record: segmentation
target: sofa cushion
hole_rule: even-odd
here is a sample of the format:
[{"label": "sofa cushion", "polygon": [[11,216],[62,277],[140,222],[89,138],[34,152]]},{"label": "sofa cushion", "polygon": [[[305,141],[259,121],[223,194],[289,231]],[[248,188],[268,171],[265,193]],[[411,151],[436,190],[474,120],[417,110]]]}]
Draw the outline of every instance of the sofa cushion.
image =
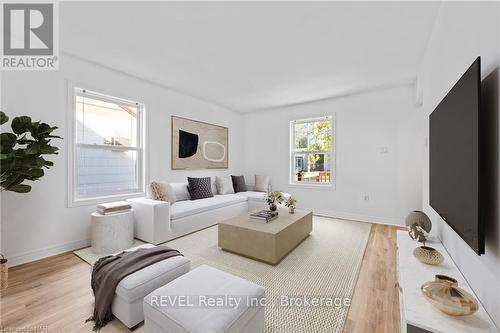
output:
[{"label": "sofa cushion", "polygon": [[164,201],[172,203],[172,204],[176,202],[176,195],[174,191],[174,190],[170,184],[166,182],[157,182],[153,181],[150,185],[150,187],[151,199],[156,200]]},{"label": "sofa cushion", "polygon": [[239,192],[238,195],[240,195],[248,199],[248,200],[261,201],[265,201],[265,197],[266,193],[264,192],[250,191],[247,191],[243,192]]},{"label": "sofa cushion", "polygon": [[[247,191],[245,192],[241,192],[237,194],[246,198],[251,201],[265,201],[265,197],[266,193],[264,192],[251,191]],[[282,192],[283,196],[285,199],[291,196],[291,194],[290,193]]]},{"label": "sofa cushion", "polygon": [[188,189],[188,185],[184,182],[185,183],[170,183],[173,189],[176,196],[176,201],[180,201],[189,200],[191,199]]},{"label": "sofa cushion", "polygon": [[223,195],[226,194],[234,194],[235,192],[233,187],[232,178],[229,176],[219,177],[221,176],[216,176],[216,181],[215,181],[217,189],[217,194]]},{"label": "sofa cushion", "polygon": [[254,190],[260,192],[267,192],[269,189],[270,177],[268,176],[259,175],[255,175],[255,183]]},{"label": "sofa cushion", "polygon": [[[145,325],[148,326],[150,320],[154,322],[163,332],[239,332],[244,331],[244,327],[252,320],[264,320],[259,317],[254,317],[258,312],[264,310],[261,301],[265,296],[265,289],[255,283],[206,265],[202,265],[153,292],[144,298]],[[223,296],[239,301],[237,307],[228,303],[223,306],[204,306],[208,299],[215,300]],[[189,298],[193,306],[186,307],[182,300],[174,297],[182,295]],[[169,297],[173,303],[162,304],[161,300]],[[261,323],[260,328],[265,323]]]},{"label": "sofa cushion", "polygon": [[245,180],[244,176],[234,176],[232,175],[231,177],[232,179],[234,191],[237,193],[239,192],[243,192],[247,191]]},{"label": "sofa cushion", "polygon": [[[190,260],[183,256],[176,256],[153,264],[123,278],[117,286],[115,292],[119,296],[127,303],[131,303],[145,296],[152,291],[182,275],[188,272],[190,268]],[[149,244],[145,244],[125,251],[127,252],[133,250],[144,247],[154,247],[154,245]]]},{"label": "sofa cushion", "polygon": [[188,190],[192,200],[204,199],[205,198],[213,197],[211,181],[211,177],[204,177],[200,178],[188,177]]},{"label": "sofa cushion", "polygon": [[171,205],[170,209],[171,219],[174,220],[206,211],[214,209],[228,206],[234,204],[247,201],[246,197],[235,194],[228,194],[226,195],[216,195],[210,198],[195,200],[178,202],[173,205]]}]

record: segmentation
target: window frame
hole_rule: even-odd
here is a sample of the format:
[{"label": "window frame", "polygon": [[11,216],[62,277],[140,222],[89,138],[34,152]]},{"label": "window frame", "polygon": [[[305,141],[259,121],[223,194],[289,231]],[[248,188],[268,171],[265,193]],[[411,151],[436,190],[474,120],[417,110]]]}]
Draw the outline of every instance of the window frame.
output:
[{"label": "window frame", "polygon": [[[93,89],[81,88],[83,84],[76,85],[68,82],[68,117],[67,146],[68,166],[67,173],[68,177],[67,184],[67,207],[73,207],[96,204],[108,201],[119,200],[135,197],[144,196],[146,192],[145,187],[147,176],[146,162],[148,158],[148,152],[146,148],[146,135],[147,131],[146,112],[146,103],[135,101],[117,96],[118,94],[103,93],[104,89]],[[83,147],[106,149],[112,150],[135,151],[137,155],[138,188],[130,191],[119,192],[107,194],[99,194],[83,196],[77,194],[77,177],[76,154],[78,146]],[[77,134],[76,127],[76,98],[83,95],[112,103],[119,102],[130,106],[137,107],[137,146],[130,146],[78,143],[76,138]]]},{"label": "window frame", "polygon": [[[336,186],[336,143],[337,139],[335,135],[335,127],[336,125],[335,114],[334,114],[309,118],[294,119],[290,121],[289,128],[290,133],[289,152],[289,185],[293,187],[308,188],[327,190],[335,190]],[[331,124],[330,128],[330,132],[332,139],[331,151],[302,151],[301,154],[330,154],[331,176],[331,181],[328,183],[324,183],[300,182],[295,180],[295,155],[300,152],[295,151],[295,124],[315,122],[324,120],[329,120]]]}]

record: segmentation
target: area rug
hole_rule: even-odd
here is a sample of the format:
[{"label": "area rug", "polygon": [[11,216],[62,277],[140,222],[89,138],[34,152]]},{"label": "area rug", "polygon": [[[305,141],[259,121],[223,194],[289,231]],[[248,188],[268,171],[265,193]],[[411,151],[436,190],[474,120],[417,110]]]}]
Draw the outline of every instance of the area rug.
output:
[{"label": "area rug", "polygon": [[[77,250],[73,251],[73,253],[89,264],[92,265],[100,258],[109,255],[113,253],[103,254],[97,254],[93,252],[91,247],[87,247]],[[131,247],[134,247],[139,246],[146,243],[139,240],[135,239]]]},{"label": "area rug", "polygon": [[[266,288],[267,303],[266,310],[266,332],[342,332],[349,308],[344,301],[352,296],[372,224],[319,217],[315,216],[313,220],[313,233],[276,266],[270,265],[220,250],[217,245],[217,226],[211,227],[164,244],[177,249],[192,261],[192,268],[204,264],[212,266],[256,283]],[[315,298],[322,304],[316,306],[311,304]],[[338,307],[339,298],[344,303]],[[332,300],[338,303],[332,305]]]},{"label": "area rug", "polygon": [[[192,269],[204,263],[256,283],[265,287],[267,304],[265,312],[266,320],[266,333],[285,332],[342,332],[349,308],[345,304],[345,300],[351,300],[371,228],[371,224],[367,223],[313,216],[313,233],[278,264],[274,266],[223,251],[218,246],[217,225],[162,244],[177,249],[191,260]],[[94,254],[90,247],[73,252],[91,265],[103,255]],[[313,299],[323,303],[319,305],[312,305]],[[133,247],[144,243],[136,239]],[[338,301],[344,302],[340,307]],[[338,303],[331,304],[333,300]]]}]

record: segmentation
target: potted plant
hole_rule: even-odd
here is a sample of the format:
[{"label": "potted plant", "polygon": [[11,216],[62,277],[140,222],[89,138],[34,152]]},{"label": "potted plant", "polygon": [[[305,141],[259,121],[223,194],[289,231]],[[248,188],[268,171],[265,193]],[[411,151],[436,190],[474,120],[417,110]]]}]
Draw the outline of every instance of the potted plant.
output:
[{"label": "potted plant", "polygon": [[281,204],[283,202],[284,198],[282,192],[280,191],[274,190],[276,191],[271,191],[266,193],[265,199],[271,211],[276,211],[277,209],[277,204]]},{"label": "potted plant", "polygon": [[[44,176],[44,168],[48,169],[54,165],[53,162],[44,159],[43,155],[58,154],[58,148],[49,144],[53,138],[62,138],[51,133],[58,128],[39,121],[33,122],[29,116],[20,116],[13,119],[11,123],[12,133],[4,131],[0,134],[0,191],[11,191],[19,193],[26,193],[31,191],[31,186],[24,183],[26,181],[34,181],[38,180]],[[4,112],[0,111],[0,125],[4,124],[10,119]]]},{"label": "potted plant", "polygon": [[297,172],[297,181],[302,181],[302,179],[304,172],[305,171],[301,170]]},{"label": "potted plant", "polygon": [[289,213],[294,214],[294,213],[296,206],[295,207],[297,200],[292,196],[291,196],[286,199],[285,204],[286,207],[289,207]]}]

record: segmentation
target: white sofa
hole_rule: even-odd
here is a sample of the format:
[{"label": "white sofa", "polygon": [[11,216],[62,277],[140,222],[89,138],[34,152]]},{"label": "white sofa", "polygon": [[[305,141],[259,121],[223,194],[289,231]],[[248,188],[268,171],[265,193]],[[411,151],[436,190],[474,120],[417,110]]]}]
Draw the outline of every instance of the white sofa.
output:
[{"label": "white sofa", "polygon": [[[136,198],[128,200],[133,207],[135,224],[135,237],[149,243],[156,245],[181,236],[216,224],[220,221],[251,211],[261,209],[266,209],[265,193],[252,191],[242,192],[234,194],[216,195],[210,198],[195,200],[190,200],[187,188],[187,183],[171,183],[177,198],[177,202],[173,204],[167,202],[154,200],[147,198]],[[216,193],[215,188],[212,193]]]}]

